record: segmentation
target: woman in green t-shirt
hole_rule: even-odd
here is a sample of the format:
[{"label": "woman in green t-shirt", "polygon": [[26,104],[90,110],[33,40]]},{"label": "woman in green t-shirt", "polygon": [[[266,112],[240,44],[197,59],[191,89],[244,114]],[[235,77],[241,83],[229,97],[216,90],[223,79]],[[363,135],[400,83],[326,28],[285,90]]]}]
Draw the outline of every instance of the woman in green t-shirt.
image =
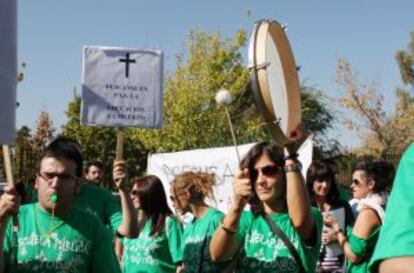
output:
[{"label": "woman in green t-shirt", "polygon": [[385,216],[385,207],[394,172],[392,166],[384,161],[363,160],[356,164],[353,171],[351,188],[354,198],[358,200],[358,204],[357,208],[358,214],[354,226],[348,228],[346,234],[340,227],[336,219],[331,215],[324,216],[324,223],[334,229],[340,246],[344,252],[347,259],[346,273],[369,273],[368,264],[374,251],[375,246],[378,239],[379,232]]},{"label": "woman in green t-shirt", "polygon": [[178,213],[183,215],[189,211],[195,217],[185,226],[183,235],[184,239],[184,245],[183,260],[184,268],[186,273],[221,273],[225,271],[228,262],[218,263],[212,263],[209,251],[209,242],[215,230],[219,225],[224,214],[216,209],[207,205],[204,200],[207,197],[212,197],[214,184],[216,180],[214,174],[203,172],[184,172],[175,177],[171,184],[171,198]]},{"label": "woman in green t-shirt", "polygon": [[[319,255],[322,220],[321,214],[316,208],[312,210],[301,171],[301,165],[297,158],[296,150],[288,146],[283,150],[279,147],[268,142],[261,142],[251,148],[240,164],[240,170],[234,178],[234,200],[220,226],[216,231],[211,241],[210,248],[212,259],[216,261],[233,258],[237,260],[235,269],[237,273],[256,273],[263,272],[272,273],[277,272],[282,273],[315,272],[316,262]],[[270,225],[277,225],[291,243],[293,252],[279,235],[275,233]],[[251,211],[242,212],[247,203],[250,203]]]},{"label": "woman in green t-shirt", "polygon": [[123,272],[128,273],[137,273],[141,272],[154,273],[170,273],[181,272],[182,250],[182,229],[180,224],[173,215],[167,203],[167,198],[162,183],[159,178],[153,175],[149,175],[136,180],[133,184],[130,193],[133,204],[137,211],[137,215],[139,223],[139,233],[138,237],[134,239],[126,238],[121,239],[122,264]]}]

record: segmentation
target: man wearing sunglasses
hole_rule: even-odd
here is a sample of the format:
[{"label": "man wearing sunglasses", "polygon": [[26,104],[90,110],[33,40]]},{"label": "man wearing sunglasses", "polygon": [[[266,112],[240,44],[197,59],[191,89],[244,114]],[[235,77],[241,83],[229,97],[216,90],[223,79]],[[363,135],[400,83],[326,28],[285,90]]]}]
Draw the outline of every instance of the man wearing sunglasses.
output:
[{"label": "man wearing sunglasses", "polygon": [[[0,272],[86,272],[120,272],[113,250],[111,238],[101,222],[73,205],[75,194],[79,185],[82,172],[82,156],[78,147],[74,141],[53,141],[43,152],[40,158],[35,185],[38,195],[38,202],[31,204],[20,206],[20,200],[14,189],[10,187],[5,187],[5,192],[0,198],[0,244],[3,245],[3,250],[0,254]],[[12,215],[17,219],[17,223],[11,221]]]}]

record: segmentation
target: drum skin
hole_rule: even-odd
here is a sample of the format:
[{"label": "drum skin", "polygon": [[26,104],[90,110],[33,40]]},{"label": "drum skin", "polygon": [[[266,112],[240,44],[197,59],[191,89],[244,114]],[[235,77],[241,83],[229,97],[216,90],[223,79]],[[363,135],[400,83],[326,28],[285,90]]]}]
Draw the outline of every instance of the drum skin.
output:
[{"label": "drum skin", "polygon": [[249,61],[251,65],[251,80],[250,84],[255,98],[256,104],[260,112],[266,128],[272,136],[280,145],[284,145],[289,142],[289,135],[301,122],[301,111],[300,88],[294,57],[288,40],[284,30],[278,22],[263,20],[256,23],[254,31],[251,38],[249,52]]}]

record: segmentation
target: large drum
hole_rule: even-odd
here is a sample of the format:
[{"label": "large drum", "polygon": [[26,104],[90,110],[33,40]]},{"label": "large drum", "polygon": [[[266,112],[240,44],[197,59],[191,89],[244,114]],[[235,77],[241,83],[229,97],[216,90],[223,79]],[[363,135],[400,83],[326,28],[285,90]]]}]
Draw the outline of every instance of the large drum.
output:
[{"label": "large drum", "polygon": [[299,83],[296,66],[292,51],[284,29],[279,23],[275,21],[261,20],[255,24],[254,30],[250,39],[249,52],[250,83],[257,107],[261,113],[265,128],[269,131],[273,138],[282,146],[289,142],[289,134],[301,123],[301,104]]}]

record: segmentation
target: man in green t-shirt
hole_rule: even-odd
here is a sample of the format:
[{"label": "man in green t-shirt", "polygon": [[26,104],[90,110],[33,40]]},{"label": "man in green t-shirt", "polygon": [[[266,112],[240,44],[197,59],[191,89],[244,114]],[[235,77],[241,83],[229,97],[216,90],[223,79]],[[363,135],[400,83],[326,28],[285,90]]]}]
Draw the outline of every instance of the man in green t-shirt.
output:
[{"label": "man in green t-shirt", "polygon": [[[5,192],[0,198],[0,242],[3,246],[3,250],[0,254],[0,272],[43,272],[47,273],[62,272],[77,272],[82,273],[97,272],[120,272],[110,238],[101,222],[73,205],[75,194],[80,182],[80,178],[82,174],[82,156],[78,145],[74,141],[64,138],[59,138],[46,147],[40,158],[39,167],[35,183],[35,187],[38,193],[38,202],[19,207],[19,198],[15,190],[11,187],[6,187]],[[13,224],[10,215],[16,215],[18,222],[18,231]],[[124,175],[117,172],[116,178],[122,180]]]},{"label": "man in green t-shirt", "polygon": [[90,162],[86,164],[84,172],[84,176],[87,181],[92,184],[99,186],[103,186],[102,179],[103,172],[102,171],[102,167],[100,163],[95,161],[94,162]]},{"label": "man in green t-shirt", "polygon": [[[138,234],[138,223],[135,215],[135,211],[125,183],[118,187],[118,197],[115,197],[113,193],[107,189],[85,181],[86,180],[80,180],[77,187],[74,200],[74,206],[86,212],[100,220],[105,226],[109,227],[113,234],[116,234],[121,237],[135,238]],[[116,161],[114,164],[113,177],[122,177],[122,180],[125,180],[124,163],[123,161]],[[77,147],[80,152],[80,147],[78,143],[72,140],[59,138],[54,141],[70,142]],[[37,197],[32,199],[32,202],[37,202]]]}]

